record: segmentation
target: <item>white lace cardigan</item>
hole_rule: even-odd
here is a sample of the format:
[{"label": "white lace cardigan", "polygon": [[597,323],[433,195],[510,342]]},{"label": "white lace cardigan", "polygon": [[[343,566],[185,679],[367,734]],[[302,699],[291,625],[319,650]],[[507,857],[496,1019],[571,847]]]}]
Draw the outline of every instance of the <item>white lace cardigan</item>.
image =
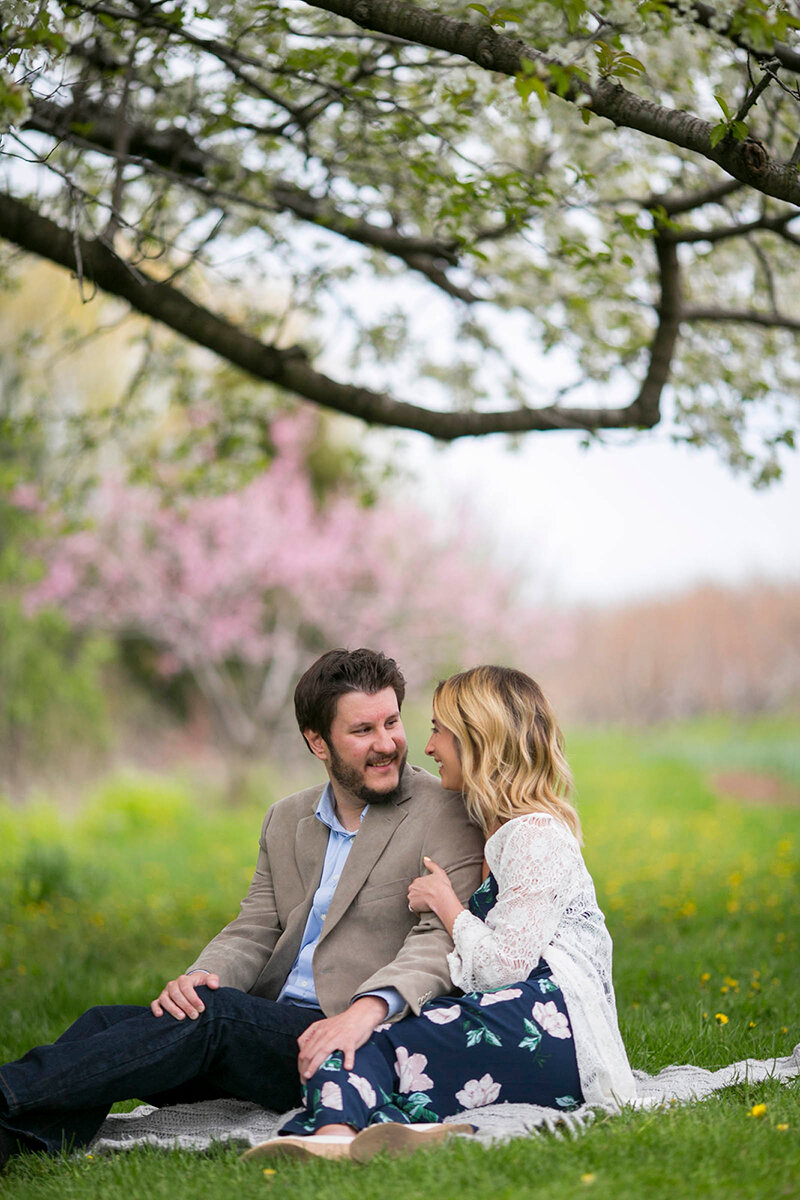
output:
[{"label": "white lace cardigan", "polygon": [[577,840],[564,823],[548,814],[532,813],[511,819],[488,839],[485,849],[487,863],[498,884],[498,897],[485,922],[466,911],[457,916],[453,931],[455,949],[448,957],[453,983],[465,992],[493,990],[525,979],[543,957],[566,1002],[572,1027],[582,1090],[587,1104],[624,1103],[635,1098],[635,1085],[618,1027],[612,979],[612,946],[602,913],[598,907],[593,882],[584,863]]}]

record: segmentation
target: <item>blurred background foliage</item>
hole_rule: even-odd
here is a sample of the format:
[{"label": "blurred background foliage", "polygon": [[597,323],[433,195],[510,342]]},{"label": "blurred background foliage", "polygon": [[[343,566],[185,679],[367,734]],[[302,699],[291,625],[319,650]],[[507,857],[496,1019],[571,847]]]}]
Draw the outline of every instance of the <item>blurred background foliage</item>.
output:
[{"label": "blurred background foliage", "polygon": [[390,443],[381,458],[366,455],[355,424],[295,405],[103,299],[87,307],[63,272],[13,256],[5,258],[0,315],[0,498],[0,788],[17,801],[45,786],[69,802],[105,770],[127,764],[159,771],[192,762],[240,800],[252,770],[274,760],[301,774],[306,755],[293,727],[291,690],[303,667],[330,644],[374,644],[396,653],[410,681],[410,700],[425,712],[431,683],[464,663],[494,658],[523,666],[543,681],[566,725],[655,725],[703,716],[796,713],[800,689],[800,588],[794,584],[706,585],[678,595],[608,607],[559,610],[526,598],[512,569],[502,566],[468,510],[431,515],[414,504],[415,482]]}]

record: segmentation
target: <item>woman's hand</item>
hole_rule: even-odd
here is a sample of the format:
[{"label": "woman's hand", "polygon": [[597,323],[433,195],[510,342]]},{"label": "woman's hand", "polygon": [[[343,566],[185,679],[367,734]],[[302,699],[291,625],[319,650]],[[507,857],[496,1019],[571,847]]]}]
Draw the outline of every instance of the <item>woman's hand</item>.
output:
[{"label": "woman's hand", "polygon": [[430,874],[414,879],[408,888],[408,903],[411,910],[417,913],[431,911],[437,915],[452,936],[453,925],[456,918],[464,909],[453,889],[447,873],[431,859],[426,856],[422,860]]}]

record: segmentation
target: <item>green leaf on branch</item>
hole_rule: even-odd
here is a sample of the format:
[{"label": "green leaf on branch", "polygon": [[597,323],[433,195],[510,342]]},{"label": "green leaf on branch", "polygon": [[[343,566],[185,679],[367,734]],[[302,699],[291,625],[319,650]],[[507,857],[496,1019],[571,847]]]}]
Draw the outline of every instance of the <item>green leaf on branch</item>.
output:
[{"label": "green leaf on branch", "polygon": [[568,31],[572,34],[578,30],[581,20],[586,14],[588,7],[584,0],[565,0],[562,6],[567,23]]},{"label": "green leaf on branch", "polygon": [[587,73],[581,68],[572,66],[566,67],[557,63],[547,63],[547,69],[553,82],[553,86],[556,93],[562,99],[568,96],[577,82],[588,80]]},{"label": "green leaf on branch", "polygon": [[712,148],[717,146],[726,136],[731,136],[736,140],[742,142],[748,137],[749,128],[746,122],[736,119],[724,97],[717,92],[715,99],[725,117],[711,130],[710,139]]},{"label": "green leaf on branch", "polygon": [[549,99],[549,92],[545,84],[538,74],[537,64],[524,56],[521,60],[521,70],[515,77],[515,89],[521,97],[523,104],[527,105],[531,93],[535,93],[540,102],[544,107]]},{"label": "green leaf on branch", "polygon": [[714,97],[718,105],[722,111],[727,121],[732,121],[732,113],[724,97],[717,92]]},{"label": "green leaf on branch", "polygon": [[728,129],[726,122],[721,121],[711,130],[710,137],[710,143],[712,148],[716,147],[725,137],[727,135]]},{"label": "green leaf on branch", "polygon": [[643,74],[645,70],[644,64],[638,59],[621,49],[617,49],[602,41],[597,41],[594,46],[598,61],[598,69],[601,76],[605,78],[629,78]]},{"label": "green leaf on branch", "polygon": [[466,7],[477,12],[484,17],[488,24],[494,27],[505,28],[506,23],[510,21],[517,22],[521,21],[521,14],[511,9],[500,7],[490,10],[485,5],[477,3],[471,3]]}]

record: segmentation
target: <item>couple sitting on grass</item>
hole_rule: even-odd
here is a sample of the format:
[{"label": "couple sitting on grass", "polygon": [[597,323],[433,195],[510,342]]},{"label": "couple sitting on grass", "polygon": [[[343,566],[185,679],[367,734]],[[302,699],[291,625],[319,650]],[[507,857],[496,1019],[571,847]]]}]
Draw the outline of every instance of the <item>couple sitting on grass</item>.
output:
[{"label": "couple sitting on grass", "polygon": [[[307,669],[295,692],[296,716],[307,746],[325,767],[330,781],[279,801],[265,815],[255,873],[239,914],[203,951],[186,973],[169,982],[150,1006],[106,1006],[89,1009],[56,1041],[0,1067],[0,1159],[37,1149],[52,1152],[88,1145],[114,1102],[137,1097],[159,1106],[223,1097],[252,1101],[279,1112],[302,1106],[273,1139],[247,1155],[327,1156],[365,1161],[381,1150],[395,1153],[433,1145],[452,1132],[470,1133],[469,1111],[498,1102],[530,1103],[562,1110],[634,1098],[634,1083],[618,1029],[611,975],[611,943],[579,846],[579,819],[569,799],[571,777],[551,708],[534,680],[514,669],[485,665],[450,677],[433,694],[433,729],[425,751],[437,762],[441,783],[406,762],[406,740],[400,713],[406,684],[395,662],[379,652],[332,650]],[[441,1123],[461,1113],[464,1123]]]}]

